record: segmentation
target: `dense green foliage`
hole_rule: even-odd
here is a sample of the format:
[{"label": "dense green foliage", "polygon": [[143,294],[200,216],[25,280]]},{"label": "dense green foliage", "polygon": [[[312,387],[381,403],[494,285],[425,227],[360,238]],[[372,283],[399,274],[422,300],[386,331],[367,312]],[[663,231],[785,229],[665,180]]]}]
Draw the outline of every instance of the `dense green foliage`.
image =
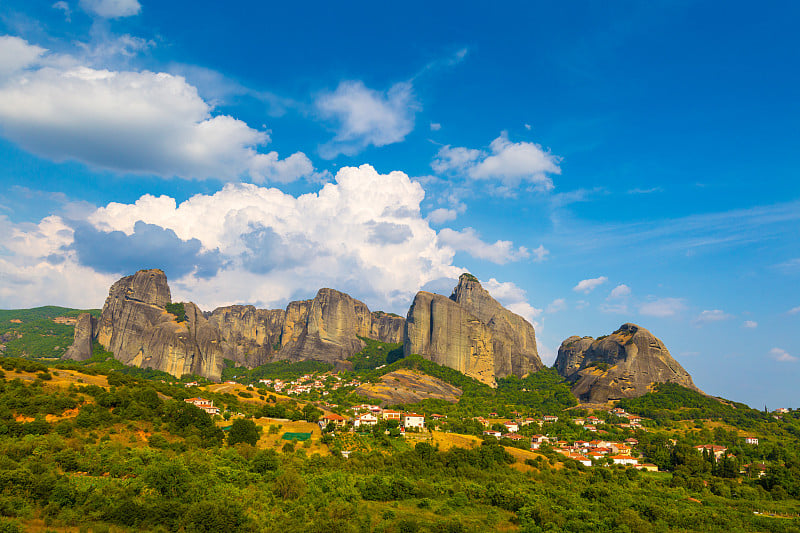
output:
[{"label": "dense green foliage", "polygon": [[261,379],[278,379],[289,380],[296,379],[306,374],[310,374],[316,372],[327,372],[333,370],[333,366],[329,364],[321,362],[308,360],[293,363],[288,361],[278,361],[265,364],[252,369],[234,366],[233,361],[225,360],[225,366],[222,372],[222,380],[235,380],[242,383],[254,383]]},{"label": "dense green foliage", "polygon": [[167,312],[175,316],[177,322],[184,322],[186,319],[185,307],[183,302],[176,303],[171,303],[164,305]]},{"label": "dense green foliage", "polygon": [[750,408],[744,404],[720,400],[691,390],[674,383],[656,384],[656,391],[649,393],[637,398],[619,400],[618,406],[632,412],[657,421],[674,420],[707,419],[719,419],[741,427],[752,427],[755,422],[768,420],[769,415]]},{"label": "dense green foliage", "polygon": [[403,358],[403,344],[386,343],[363,337],[359,337],[366,345],[361,351],[349,358],[353,364],[353,368],[355,372],[373,370],[384,365],[391,364]]},{"label": "dense green foliage", "polygon": [[[99,310],[84,311],[54,306],[46,306],[30,309],[6,310],[0,310],[0,345],[6,345],[2,353],[7,356],[18,357],[60,358],[73,341],[74,329],[73,325],[52,322],[54,318],[63,316],[73,318],[84,312],[89,312],[99,317]],[[18,319],[21,323],[11,322]]]}]

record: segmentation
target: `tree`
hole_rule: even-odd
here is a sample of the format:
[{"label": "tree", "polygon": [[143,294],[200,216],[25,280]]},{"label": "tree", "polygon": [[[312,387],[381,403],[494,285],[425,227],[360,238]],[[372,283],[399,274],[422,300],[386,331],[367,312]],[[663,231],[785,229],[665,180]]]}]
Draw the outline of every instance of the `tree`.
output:
[{"label": "tree", "polygon": [[228,434],[227,442],[230,446],[240,443],[246,443],[255,446],[259,439],[259,428],[252,420],[244,419],[238,419],[234,421]]}]

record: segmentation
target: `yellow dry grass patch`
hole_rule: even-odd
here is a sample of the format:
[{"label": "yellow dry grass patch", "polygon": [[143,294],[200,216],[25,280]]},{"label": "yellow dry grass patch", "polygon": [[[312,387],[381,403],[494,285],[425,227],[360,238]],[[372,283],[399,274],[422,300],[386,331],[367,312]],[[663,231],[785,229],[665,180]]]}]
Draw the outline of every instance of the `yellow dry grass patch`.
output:
[{"label": "yellow dry grass patch", "polygon": [[[481,445],[482,439],[475,436],[433,431],[431,432],[432,440],[431,444],[435,446],[437,445],[441,451],[445,451],[453,447],[468,448],[473,448]],[[527,472],[536,469],[524,463],[526,459],[535,459],[539,457],[547,458],[541,454],[527,450],[511,447],[503,447],[517,460],[510,467],[523,472]],[[561,468],[560,462],[553,468]]]},{"label": "yellow dry grass patch", "polygon": [[[275,449],[279,451],[287,441],[281,438],[284,433],[311,433],[311,438],[308,445],[301,441],[296,441],[296,449],[305,449],[308,456],[317,453],[324,456],[329,455],[328,447],[320,442],[321,436],[321,431],[318,424],[302,421],[283,421],[278,419],[264,418],[253,419],[256,424],[263,427],[263,432],[257,444],[258,448],[270,449]],[[269,435],[269,426],[281,426],[276,434]],[[222,425],[227,425],[230,423],[222,423]]]},{"label": "yellow dry grass patch", "polygon": [[[237,396],[240,402],[259,405],[262,405],[269,402],[260,399],[260,393],[256,390],[248,390],[246,385],[238,384],[233,384],[221,383],[208,385],[200,388],[207,391],[221,394],[225,393],[229,393]],[[288,396],[269,392],[264,397],[274,396],[279,401],[288,401],[292,399]],[[247,398],[239,396],[239,392],[245,392],[251,394],[252,398]],[[298,405],[303,405],[308,402],[298,401]]]}]

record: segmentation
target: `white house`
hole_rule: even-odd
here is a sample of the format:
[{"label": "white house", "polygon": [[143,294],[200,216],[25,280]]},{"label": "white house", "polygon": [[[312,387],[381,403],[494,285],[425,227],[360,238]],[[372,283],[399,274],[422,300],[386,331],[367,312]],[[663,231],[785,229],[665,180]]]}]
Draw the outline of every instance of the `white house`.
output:
[{"label": "white house", "polygon": [[508,421],[503,424],[505,427],[507,432],[513,433],[518,431],[519,427],[517,423],[512,421]]},{"label": "white house", "polygon": [[367,412],[356,417],[354,421],[354,427],[358,428],[363,425],[366,426],[373,426],[377,424],[377,417],[373,414],[371,412]]},{"label": "white house", "polygon": [[630,456],[622,455],[610,456],[614,464],[619,464],[627,466],[633,466],[638,465],[638,459],[634,458]]},{"label": "white house", "polygon": [[755,437],[745,437],[745,442],[746,444],[757,445],[759,444],[759,439]]},{"label": "white house", "polygon": [[425,425],[425,416],[413,413],[406,413],[402,415],[402,424],[405,429],[413,428],[424,429]]}]

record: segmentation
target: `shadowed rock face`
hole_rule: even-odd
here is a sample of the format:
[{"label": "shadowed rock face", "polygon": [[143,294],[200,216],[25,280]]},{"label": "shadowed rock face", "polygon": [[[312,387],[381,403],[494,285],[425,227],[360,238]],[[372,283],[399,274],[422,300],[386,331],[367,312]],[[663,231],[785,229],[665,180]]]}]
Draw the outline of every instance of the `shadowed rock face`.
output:
[{"label": "shadowed rock face", "polygon": [[234,305],[215,309],[209,318],[210,322],[216,326],[223,336],[225,341],[223,345],[224,358],[234,361],[238,366],[254,367],[265,363],[272,359],[273,354],[280,349],[286,311],[257,309],[251,305]]},{"label": "shadowed rock face", "polygon": [[385,342],[401,342],[403,320],[379,313],[372,313],[363,302],[356,300],[344,293],[328,288],[320,289],[313,300],[299,303],[296,307],[291,304],[287,310],[282,347],[276,358],[296,361],[309,359],[333,363],[351,356],[361,350],[366,344],[357,337],[371,338]]},{"label": "shadowed rock face", "polygon": [[613,334],[595,340],[591,337],[570,337],[561,344],[555,364],[556,371],[572,383],[572,392],[583,402],[602,403],[612,399],[637,397],[651,391],[655,383],[672,382],[698,391],[689,374],[670,354],[662,342],[644,328],[629,323],[623,325]]},{"label": "shadowed rock face", "polygon": [[451,367],[494,387],[496,377],[504,377],[511,374],[522,375],[544,368],[537,354],[534,329],[526,320],[504,308],[483,289],[478,281],[468,274],[460,276],[459,282],[450,298],[422,291],[417,294],[407,316],[404,352],[406,356],[415,353],[442,365]]},{"label": "shadowed rock face", "polygon": [[78,361],[83,361],[91,358],[92,354],[92,344],[96,333],[98,321],[88,313],[83,313],[78,316],[75,327],[74,334],[74,341],[64,354],[63,358]]},{"label": "shadowed rock face", "polygon": [[346,359],[361,350],[365,346],[358,336],[394,343],[402,342],[405,319],[378,312],[372,313],[364,303],[334,289],[321,289],[313,300],[291,302],[285,310],[264,310],[239,305],[217,308],[207,320],[194,303],[185,303],[186,321],[179,324],[173,315],[166,312],[165,307],[172,300],[164,271],[158,270],[145,270],[123,278],[112,285],[99,321],[95,324],[88,314],[81,315],[76,326],[74,343],[65,356],[77,360],[90,359],[92,340],[96,339],[119,360],[125,364],[162,370],[176,376],[192,373],[216,380],[220,378],[225,359],[250,368],[278,359],[297,361],[310,359],[333,363]]}]

